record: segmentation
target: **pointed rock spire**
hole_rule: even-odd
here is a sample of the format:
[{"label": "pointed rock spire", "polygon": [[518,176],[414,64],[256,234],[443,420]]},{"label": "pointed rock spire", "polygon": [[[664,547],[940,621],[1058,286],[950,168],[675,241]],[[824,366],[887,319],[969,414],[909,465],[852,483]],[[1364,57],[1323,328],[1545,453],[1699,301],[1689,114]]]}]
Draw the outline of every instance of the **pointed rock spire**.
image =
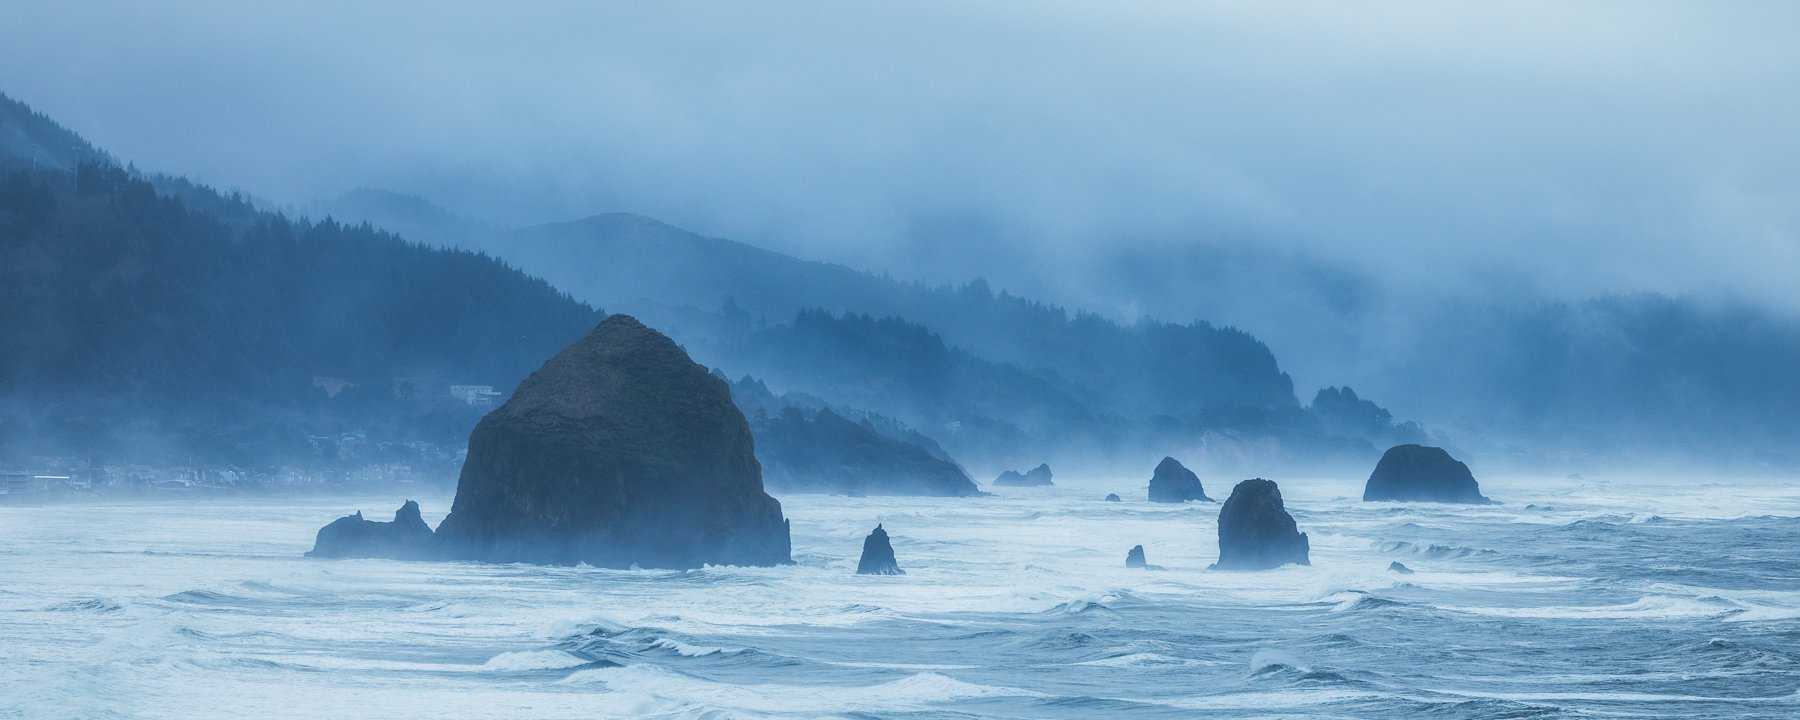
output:
[{"label": "pointed rock spire", "polygon": [[905,575],[904,571],[898,566],[889,536],[880,523],[865,539],[862,553],[856,574],[871,575]]}]

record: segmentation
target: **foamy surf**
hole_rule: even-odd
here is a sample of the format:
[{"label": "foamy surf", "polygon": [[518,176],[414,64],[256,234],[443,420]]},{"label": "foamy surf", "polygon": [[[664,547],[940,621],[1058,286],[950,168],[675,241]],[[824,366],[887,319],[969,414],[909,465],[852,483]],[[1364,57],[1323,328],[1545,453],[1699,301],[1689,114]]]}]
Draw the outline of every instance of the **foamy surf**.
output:
[{"label": "foamy surf", "polygon": [[[1783,718],[1795,715],[1800,659],[1789,642],[1800,634],[1798,489],[1782,486],[1745,489],[1746,500],[1713,497],[1703,489],[1612,482],[1572,489],[1503,482],[1491,490],[1508,504],[1473,508],[1360,503],[1336,482],[1283,481],[1283,493],[1314,542],[1313,565],[1260,573],[1207,572],[1216,557],[1217,505],[1099,501],[1130,479],[1085,486],[1058,487],[983,499],[785,497],[798,565],[778,568],[712,568],[686,573],[463,563],[311,560],[300,558],[320,520],[354,507],[390,508],[392,499],[259,500],[197,505],[0,508],[0,556],[8,573],[1,593],[0,716],[197,718],[254,716],[870,718],[1294,717],[1472,718],[1593,716]],[[852,574],[862,538],[874,520],[888,523],[905,576],[875,582]],[[1124,550],[1140,543],[1162,573],[1123,568]],[[1385,570],[1395,560],[1416,571],[1405,577]]]}]

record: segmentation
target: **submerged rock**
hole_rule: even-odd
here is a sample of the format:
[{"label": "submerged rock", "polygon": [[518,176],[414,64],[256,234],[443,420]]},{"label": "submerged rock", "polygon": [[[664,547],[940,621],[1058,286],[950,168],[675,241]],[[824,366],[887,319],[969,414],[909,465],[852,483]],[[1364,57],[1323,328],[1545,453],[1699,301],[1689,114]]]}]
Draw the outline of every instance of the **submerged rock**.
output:
[{"label": "submerged rock", "polygon": [[1458,503],[1490,503],[1489,499],[1481,495],[1477,482],[1465,464],[1453,458],[1441,448],[1417,445],[1398,445],[1385,452],[1365,485],[1364,501],[1416,501]]},{"label": "submerged rock", "polygon": [[1414,574],[1414,571],[1405,565],[1397,561],[1395,561],[1390,563],[1387,570],[1404,575],[1410,575]]},{"label": "submerged rock", "polygon": [[408,499],[395,514],[394,520],[390,522],[369,521],[363,518],[361,512],[335,520],[318,531],[313,549],[306,553],[306,557],[335,558],[363,558],[424,559],[432,556],[435,547],[433,530],[422,520],[419,505],[414,501]]},{"label": "submerged rock", "polygon": [[612,315],[524,380],[505,403],[484,417],[472,432],[453,507],[437,533],[444,557],[500,562],[585,563],[599,567],[695,568],[706,564],[769,565],[790,563],[790,531],[777,501],[765,492],[746,420],[732,402],[726,384],[693,361],[672,340],[626,315]]},{"label": "submerged rock", "polygon": [[1109,502],[1121,502],[1121,498],[1117,494],[1113,494],[1109,493],[1109,494],[1105,496],[1104,501]]},{"label": "submerged rock", "polygon": [[860,575],[905,575],[904,571],[898,567],[890,539],[883,526],[879,524],[865,540],[857,571]]},{"label": "submerged rock", "polygon": [[1176,503],[1198,500],[1203,501],[1212,501],[1205,494],[1201,481],[1195,474],[1172,457],[1165,457],[1156,468],[1149,484],[1149,500],[1153,502]]},{"label": "submerged rock", "polygon": [[1125,563],[1126,568],[1147,568],[1145,552],[1142,545],[1135,545],[1128,553]]},{"label": "submerged rock", "polygon": [[1047,464],[1041,464],[1027,473],[1021,474],[1012,470],[1007,470],[997,477],[992,484],[996,486],[1052,486],[1052,472]]},{"label": "submerged rock", "polygon": [[1288,564],[1310,565],[1307,534],[1298,532],[1295,521],[1285,509],[1277,484],[1265,479],[1255,478],[1238,483],[1222,506],[1219,518],[1219,560],[1212,568],[1228,570],[1265,570]]}]

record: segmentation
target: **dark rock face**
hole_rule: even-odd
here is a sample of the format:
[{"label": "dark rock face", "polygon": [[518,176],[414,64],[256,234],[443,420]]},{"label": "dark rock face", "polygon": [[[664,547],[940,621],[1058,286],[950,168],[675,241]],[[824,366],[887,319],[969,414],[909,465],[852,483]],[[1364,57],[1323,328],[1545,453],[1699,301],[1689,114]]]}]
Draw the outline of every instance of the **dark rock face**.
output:
[{"label": "dark rock face", "polygon": [[1121,498],[1116,494],[1109,494],[1104,498],[1104,501],[1109,502],[1121,502]]},{"label": "dark rock face", "polygon": [[1029,472],[1022,474],[1012,470],[1005,471],[992,483],[996,486],[1052,486],[1052,472],[1047,464],[1041,464]]},{"label": "dark rock face", "polygon": [[1404,575],[1410,575],[1414,574],[1414,571],[1405,565],[1397,561],[1395,561],[1390,563],[1387,569],[1389,571]]},{"label": "dark rock face", "polygon": [[1125,564],[1127,568],[1146,568],[1146,556],[1142,545],[1135,545],[1128,553]]},{"label": "dark rock face", "polygon": [[935,456],[925,447],[881,434],[868,421],[856,422],[825,407],[808,416],[803,409],[789,405],[773,416],[756,413],[750,417],[757,453],[763,462],[765,485],[772,490],[787,492],[845,493],[862,496],[896,495],[907,496],[969,497],[982,495],[971,478],[956,463]]},{"label": "dark rock face", "polygon": [[1238,482],[1222,507],[1219,518],[1219,560],[1212,568],[1228,570],[1261,570],[1274,568],[1287,564],[1309,565],[1309,546],[1306,534],[1297,531],[1296,523],[1285,509],[1278,486],[1272,481],[1258,478]]},{"label": "dark rock face", "polygon": [[1378,446],[1421,441],[1425,439],[1425,431],[1415,422],[1395,422],[1391,413],[1369,400],[1359,397],[1352,388],[1335,386],[1318,390],[1307,412],[1320,423],[1321,429],[1331,435],[1360,439]]},{"label": "dark rock face", "polygon": [[1149,500],[1153,502],[1176,503],[1198,500],[1203,501],[1212,501],[1205,494],[1200,480],[1193,472],[1171,457],[1165,457],[1155,469],[1149,485]]},{"label": "dark rock face", "polygon": [[360,512],[335,520],[318,531],[314,548],[306,553],[306,557],[335,558],[365,558],[420,559],[431,557],[435,549],[433,530],[422,520],[419,505],[414,501],[408,499],[397,512],[392,522],[369,521],[363,518]]},{"label": "dark rock face", "polygon": [[1441,448],[1409,444],[1392,447],[1381,458],[1366,484],[1363,501],[1418,501],[1456,503],[1490,503],[1489,499],[1481,495],[1477,482],[1465,464],[1453,458]]},{"label": "dark rock face", "polygon": [[726,384],[690,359],[672,340],[626,315],[612,315],[525,380],[506,403],[483,418],[472,433],[453,508],[437,533],[444,557],[500,562],[585,563],[600,567],[694,568],[706,564],[769,565],[791,563],[789,531],[778,502],[764,491],[747,423],[731,400]]},{"label": "dark rock face", "polygon": [[856,574],[869,575],[905,575],[904,571],[898,567],[889,536],[879,523],[865,540],[862,553]]}]

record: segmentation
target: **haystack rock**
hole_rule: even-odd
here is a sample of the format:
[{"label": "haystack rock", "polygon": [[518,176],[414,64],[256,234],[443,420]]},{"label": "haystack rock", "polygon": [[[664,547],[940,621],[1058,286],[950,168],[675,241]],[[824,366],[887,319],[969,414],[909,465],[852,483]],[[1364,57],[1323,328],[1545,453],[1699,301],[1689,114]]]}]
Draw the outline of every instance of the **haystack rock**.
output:
[{"label": "haystack rock", "polygon": [[996,486],[1052,486],[1052,472],[1047,464],[1041,464],[1027,473],[1021,474],[1012,470],[1008,470],[1002,473],[992,484]]},{"label": "haystack rock", "polygon": [[1307,534],[1298,532],[1295,521],[1285,509],[1278,486],[1273,481],[1257,478],[1238,483],[1222,506],[1219,518],[1219,560],[1212,568],[1227,570],[1266,570],[1289,564],[1310,565]]},{"label": "haystack rock", "polygon": [[1480,493],[1478,484],[1467,466],[1453,458],[1441,448],[1409,444],[1392,447],[1383,455],[1365,485],[1364,501],[1413,501],[1482,504],[1492,502]]},{"label": "haystack rock", "polygon": [[1165,457],[1156,468],[1149,484],[1149,500],[1153,502],[1176,503],[1191,501],[1212,501],[1205,494],[1201,481],[1195,474],[1172,457]]},{"label": "haystack rock", "polygon": [[1109,494],[1105,496],[1104,501],[1109,502],[1121,502],[1121,498],[1117,494],[1113,494],[1109,493]]},{"label": "haystack rock", "polygon": [[434,550],[433,531],[422,519],[419,506],[415,501],[407,500],[396,513],[393,522],[370,521],[363,518],[361,512],[335,520],[318,531],[314,548],[305,556],[325,558],[363,558],[424,559],[432,556]]},{"label": "haystack rock", "polygon": [[888,534],[879,523],[865,540],[862,553],[856,574],[869,575],[905,575],[904,571],[899,567]]},{"label": "haystack rock", "polygon": [[444,557],[497,562],[584,563],[599,567],[693,568],[708,564],[766,566],[791,562],[789,529],[778,502],[765,492],[746,420],[732,402],[726,384],[693,361],[672,340],[626,315],[612,315],[521,383],[508,401],[481,419],[471,435],[452,510],[436,532]]},{"label": "haystack rock", "polygon": [[1135,545],[1128,553],[1125,563],[1127,568],[1146,568],[1146,557],[1144,549],[1142,545]]}]

